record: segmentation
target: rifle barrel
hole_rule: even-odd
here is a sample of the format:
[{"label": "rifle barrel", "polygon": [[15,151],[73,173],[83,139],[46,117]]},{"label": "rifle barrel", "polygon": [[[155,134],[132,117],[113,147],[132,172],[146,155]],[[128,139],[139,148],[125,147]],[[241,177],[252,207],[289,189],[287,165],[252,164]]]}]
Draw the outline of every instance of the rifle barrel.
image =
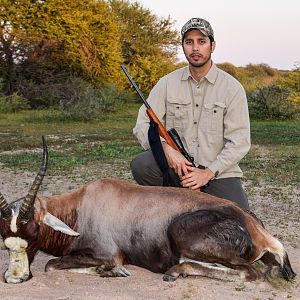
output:
[{"label": "rifle barrel", "polygon": [[127,77],[138,94],[146,107],[146,111],[150,119],[151,119],[158,125],[159,129],[159,133],[162,138],[164,138],[167,143],[176,150],[179,151],[179,149],[168,133],[164,126],[155,114],[150,106],[144,97],[142,93],[128,72],[125,66],[123,65],[121,65],[121,67]]},{"label": "rifle barrel", "polygon": [[150,106],[147,102],[142,93],[130,75],[127,70],[125,66],[123,65],[121,65],[121,67],[123,71],[136,91],[142,100],[147,109],[151,107]]}]

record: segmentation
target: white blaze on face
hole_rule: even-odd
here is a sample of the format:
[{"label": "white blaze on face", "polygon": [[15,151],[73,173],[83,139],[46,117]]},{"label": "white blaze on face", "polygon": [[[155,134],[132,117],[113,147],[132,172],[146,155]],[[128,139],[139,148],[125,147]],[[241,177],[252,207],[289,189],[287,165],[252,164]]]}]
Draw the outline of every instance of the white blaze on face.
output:
[{"label": "white blaze on face", "polygon": [[7,270],[5,273],[5,281],[8,283],[20,283],[28,279],[30,273],[29,270],[29,266],[28,257],[26,251],[28,244],[25,240],[17,237],[10,237],[4,240],[4,245],[8,248],[9,254],[9,265]]},{"label": "white blaze on face", "polygon": [[10,226],[11,231],[15,233],[17,232],[17,226],[16,222],[17,224],[18,211],[14,211],[14,210],[12,211],[13,215]]}]

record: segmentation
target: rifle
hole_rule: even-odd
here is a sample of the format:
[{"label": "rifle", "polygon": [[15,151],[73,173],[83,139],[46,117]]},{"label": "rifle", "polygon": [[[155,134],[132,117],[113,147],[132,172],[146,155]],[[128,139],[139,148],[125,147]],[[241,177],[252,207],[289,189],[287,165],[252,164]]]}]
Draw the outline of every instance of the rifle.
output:
[{"label": "rifle", "polygon": [[[152,109],[144,97],[142,93],[128,72],[125,66],[121,64],[121,67],[123,71],[136,91],[146,107],[146,111],[149,117],[150,118],[158,125],[159,131],[160,136],[165,139],[166,143],[168,144],[174,149],[178,151],[191,163],[193,167],[197,167],[194,162],[194,158],[191,156],[189,154],[184,147],[179,135],[176,130],[175,128],[171,128],[171,129],[167,131],[164,126],[160,121],[153,111]],[[206,167],[200,166],[197,168],[204,168]]]}]

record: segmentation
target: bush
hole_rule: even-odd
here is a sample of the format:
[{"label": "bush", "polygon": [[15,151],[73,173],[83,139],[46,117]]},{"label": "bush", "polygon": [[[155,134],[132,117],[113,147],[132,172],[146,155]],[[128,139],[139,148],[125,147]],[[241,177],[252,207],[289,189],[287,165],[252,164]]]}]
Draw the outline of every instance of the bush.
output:
[{"label": "bush", "polygon": [[120,92],[115,86],[111,85],[105,85],[98,88],[87,88],[80,91],[79,95],[79,99],[74,103],[66,105],[62,115],[61,113],[62,119],[67,120],[71,120],[86,121],[94,119],[101,116],[105,113],[114,111],[122,104],[129,101],[131,97],[129,93],[124,92]]},{"label": "bush", "polygon": [[83,108],[87,105],[95,106],[97,109],[101,109],[103,111],[109,111],[113,110],[115,105],[121,100],[132,98],[129,93],[121,92],[113,85],[96,83],[94,82],[89,82],[79,77],[62,72],[59,74],[53,75],[46,81],[38,83],[28,80],[23,79],[23,80],[19,82],[18,89],[20,93],[26,98],[30,100],[30,105],[33,109],[56,108],[62,108],[70,110],[82,104]]},{"label": "bush", "polygon": [[289,101],[290,94],[290,90],[285,88],[280,87],[275,85],[265,87],[256,89],[256,90],[248,94],[248,98],[250,117],[261,119],[294,119],[299,112],[299,106],[295,103]]},{"label": "bush", "polygon": [[19,81],[18,86],[18,90],[28,99],[30,99],[30,104],[31,108],[36,109],[40,109],[49,108],[55,106],[63,106],[74,103],[79,101],[80,93],[84,90],[91,87],[91,85],[82,79],[63,72],[49,76],[48,80],[43,81],[38,83],[31,80],[23,79]]},{"label": "bush", "polygon": [[38,115],[30,121],[44,121],[48,122],[55,121],[87,121],[95,119],[101,117],[106,113],[114,111],[123,104],[132,101],[133,95],[127,92],[119,91],[115,86],[111,85],[106,85],[96,88],[88,87],[79,89],[78,92],[77,99],[71,102],[48,109],[40,116]]},{"label": "bush", "polygon": [[238,79],[239,72],[237,66],[236,68],[233,64],[229,63],[224,63],[220,64],[217,64],[218,67],[232,76]]},{"label": "bush", "polygon": [[0,113],[13,113],[30,108],[29,102],[26,98],[22,96],[17,93],[13,93],[12,95],[6,96],[0,96]]},{"label": "bush", "polygon": [[251,64],[251,63],[247,65],[245,69],[251,73],[257,75],[261,75],[274,76],[276,75],[276,71],[268,65],[266,64],[260,63],[262,64]]},{"label": "bush", "polygon": [[291,92],[289,99],[291,101],[300,104],[300,63],[298,64],[297,64],[295,69],[286,73],[285,76],[282,77],[278,83],[281,87],[289,89]]}]

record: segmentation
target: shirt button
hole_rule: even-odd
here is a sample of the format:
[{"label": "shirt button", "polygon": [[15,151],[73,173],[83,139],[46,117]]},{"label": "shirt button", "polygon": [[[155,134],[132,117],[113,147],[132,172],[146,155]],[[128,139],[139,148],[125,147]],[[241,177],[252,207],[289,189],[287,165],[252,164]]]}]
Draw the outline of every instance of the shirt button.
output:
[{"label": "shirt button", "polygon": [[200,105],[197,104],[194,106],[198,107]]},{"label": "shirt button", "polygon": [[194,120],[194,124],[197,124],[196,120],[195,122]]}]

